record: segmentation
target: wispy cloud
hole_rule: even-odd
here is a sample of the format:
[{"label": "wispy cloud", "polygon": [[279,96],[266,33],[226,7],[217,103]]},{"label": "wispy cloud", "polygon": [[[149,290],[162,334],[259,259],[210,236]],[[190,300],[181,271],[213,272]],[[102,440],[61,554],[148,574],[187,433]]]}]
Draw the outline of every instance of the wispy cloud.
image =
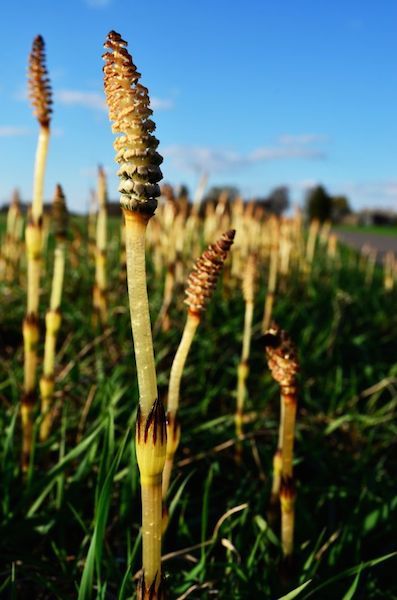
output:
[{"label": "wispy cloud", "polygon": [[279,143],[283,145],[310,145],[319,143],[323,143],[328,141],[328,137],[324,135],[320,134],[299,134],[295,135],[289,134],[283,134],[278,139]]},{"label": "wispy cloud", "polygon": [[362,203],[369,202],[379,205],[386,203],[393,203],[395,209],[397,206],[397,179],[389,179],[391,180],[386,180],[359,182],[347,182],[344,186],[345,192],[359,199]]},{"label": "wispy cloud", "polygon": [[245,154],[222,148],[176,145],[169,146],[163,149],[163,153],[179,168],[199,172],[205,171],[210,173],[225,172],[272,160],[303,159],[324,159],[328,156],[325,151],[316,146],[316,142],[325,139],[321,136],[305,134],[301,136],[281,136],[274,145],[266,146],[261,146]]},{"label": "wispy cloud", "polygon": [[[94,91],[88,91],[65,89],[61,89],[55,92],[55,103],[71,106],[78,106],[96,110],[105,111],[107,110],[104,94]],[[164,98],[157,98],[155,97],[151,99],[151,106],[153,110],[168,110],[172,109],[174,105],[173,100]]]},{"label": "wispy cloud", "polygon": [[62,89],[55,92],[55,102],[65,105],[72,106],[78,106],[98,110],[106,110],[106,105],[103,94],[96,92],[85,91],[65,89]]},{"label": "wispy cloud", "polygon": [[17,137],[26,136],[31,134],[31,130],[27,128],[23,127],[15,126],[0,126],[0,137]]},{"label": "wispy cloud", "polygon": [[170,110],[174,108],[174,100],[169,98],[161,98],[153,97],[150,104],[152,109],[155,110]]}]

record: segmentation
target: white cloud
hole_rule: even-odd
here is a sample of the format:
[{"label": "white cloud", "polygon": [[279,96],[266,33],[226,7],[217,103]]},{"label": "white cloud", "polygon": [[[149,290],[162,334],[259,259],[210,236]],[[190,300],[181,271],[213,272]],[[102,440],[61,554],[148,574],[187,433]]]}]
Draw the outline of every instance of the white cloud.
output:
[{"label": "white cloud", "polygon": [[389,180],[370,181],[362,182],[348,182],[342,187],[347,195],[350,195],[358,199],[361,205],[367,202],[378,205],[379,206],[383,204],[388,207],[392,206],[397,207],[397,179],[391,179]]},{"label": "white cloud", "polygon": [[18,137],[30,135],[31,131],[30,129],[24,127],[12,126],[0,126],[0,137]]},{"label": "white cloud", "polygon": [[328,140],[327,136],[319,134],[302,134],[294,135],[288,134],[284,134],[279,137],[279,143],[283,145],[307,145],[326,142]]},{"label": "white cloud", "polygon": [[174,102],[172,99],[162,98],[153,97],[150,104],[152,109],[155,110],[169,110],[173,108],[174,108]]},{"label": "white cloud", "polygon": [[169,146],[162,149],[164,155],[169,158],[178,168],[200,172],[206,172],[213,173],[229,171],[272,160],[301,159],[326,159],[326,152],[311,145],[320,136],[282,136],[277,143],[271,146],[261,146],[246,154],[222,148],[176,145]]},{"label": "white cloud", "polygon": [[102,110],[106,110],[106,105],[104,95],[97,92],[94,92],[75,90],[62,89],[55,92],[55,103],[58,103],[70,106],[80,106],[91,109]]},{"label": "white cloud", "polygon": [[[105,111],[107,110],[104,93],[101,93],[93,91],[87,91],[66,89],[62,89],[55,92],[55,104],[58,103],[70,106],[78,106],[96,110]],[[158,98],[155,97],[151,99],[151,106],[153,110],[168,110],[174,107],[172,99]]]}]

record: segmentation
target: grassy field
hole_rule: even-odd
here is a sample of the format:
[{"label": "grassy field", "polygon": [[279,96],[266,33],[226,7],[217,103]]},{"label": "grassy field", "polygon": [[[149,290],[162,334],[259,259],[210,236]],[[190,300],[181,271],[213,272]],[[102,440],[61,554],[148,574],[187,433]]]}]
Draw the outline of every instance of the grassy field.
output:
[{"label": "grassy field", "polygon": [[[285,565],[281,559],[279,525],[268,512],[273,456],[277,441],[279,390],[268,370],[260,330],[267,280],[267,266],[261,267],[256,297],[242,461],[236,464],[234,419],[236,379],[243,329],[244,305],[239,281],[226,272],[198,330],[182,380],[182,438],[169,498],[170,523],[164,542],[163,561],[170,598],[294,598],[287,593],[302,586],[296,596],[302,599],[396,599],[397,503],[395,477],[397,466],[396,426],[397,386],[396,342],[397,336],[396,291],[384,292],[381,271],[377,266],[372,284],[367,288],[354,251],[341,248],[339,263],[328,261],[324,247],[318,245],[311,277],[293,269],[288,278],[279,281],[273,317],[289,333],[298,347],[301,364],[295,470],[297,485],[295,552],[293,564]],[[84,240],[76,252],[77,263],[67,262],[62,324],[57,357],[56,399],[57,415],[51,437],[44,445],[36,441],[26,482],[21,475],[19,407],[23,377],[23,354],[21,328],[26,300],[24,269],[15,283],[0,282],[0,372],[0,487],[1,491],[0,552],[0,596],[6,598],[133,598],[136,575],[140,567],[140,495],[133,436],[138,395],[125,281],[119,274],[119,221],[110,223],[109,271],[109,325],[102,329],[91,324],[94,264],[86,242],[87,222],[82,218],[76,221]],[[183,287],[176,288],[170,310],[171,328],[157,333],[154,339],[160,396],[166,393],[170,368],[184,325]],[[155,276],[152,255],[148,253],[148,286],[153,322],[160,309],[165,278]],[[41,297],[41,338],[38,355],[43,355],[43,316],[48,305],[53,243],[50,237],[45,263],[46,272]]]},{"label": "grassy field", "polygon": [[369,226],[356,226],[340,225],[333,228],[336,232],[340,231],[343,232],[354,232],[365,234],[372,234],[390,236],[397,236],[397,226],[388,225],[388,226],[373,225]]}]

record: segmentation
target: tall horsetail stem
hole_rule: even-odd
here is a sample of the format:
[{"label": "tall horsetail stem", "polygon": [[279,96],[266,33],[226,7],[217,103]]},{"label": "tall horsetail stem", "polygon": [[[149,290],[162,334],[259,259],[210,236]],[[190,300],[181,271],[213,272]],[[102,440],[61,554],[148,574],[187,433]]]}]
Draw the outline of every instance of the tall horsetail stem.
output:
[{"label": "tall horsetail stem", "polygon": [[34,113],[38,120],[40,128],[35,163],[33,186],[33,194],[30,218],[26,226],[25,234],[27,263],[27,311],[23,324],[24,354],[24,391],[21,402],[22,438],[22,471],[27,472],[29,464],[32,446],[33,426],[33,413],[35,401],[36,372],[37,368],[37,346],[39,339],[38,312],[42,254],[42,220],[44,179],[50,133],[50,121],[52,101],[52,93],[45,62],[45,45],[42,36],[37,36],[34,40],[29,60],[28,77],[29,94],[33,107]]},{"label": "tall horsetail stem", "polygon": [[280,422],[278,448],[274,458],[274,474],[272,494],[274,499],[274,495],[279,493],[281,508],[282,550],[285,557],[291,556],[293,552],[294,526],[294,506],[296,498],[295,482],[293,476],[293,454],[298,391],[297,382],[297,374],[299,370],[299,364],[296,349],[287,333],[274,323],[264,335],[268,365],[273,377],[280,384],[281,401]]},{"label": "tall horsetail stem", "polygon": [[149,107],[148,89],[139,83],[140,76],[127,49],[127,44],[118,33],[111,31],[108,35],[105,44],[104,86],[113,132],[123,134],[115,140],[116,160],[119,164],[118,175],[120,179],[119,190],[121,194],[120,202],[125,217],[126,229],[126,254],[129,303],[140,399],[137,419],[136,438],[137,459],[141,477],[143,565],[138,594],[139,599],[158,599],[163,597],[161,571],[162,495],[162,475],[166,454],[166,420],[163,406],[158,396],[151,327],[146,282],[145,253],[145,237],[147,224],[155,211],[160,190],[158,184],[162,177],[160,167],[163,158],[156,152],[158,142],[153,133],[156,124],[150,119],[152,111]]},{"label": "tall horsetail stem", "polygon": [[95,269],[95,282],[93,296],[93,301],[95,313],[95,320],[98,315],[101,325],[106,325],[108,316],[107,297],[107,201],[107,188],[106,175],[103,168],[99,165],[98,170],[98,211],[96,227]]},{"label": "tall horsetail stem", "polygon": [[[245,306],[244,322],[243,341],[240,362],[238,366],[237,397],[235,418],[236,436],[237,438],[241,437],[243,430],[243,420],[244,406],[246,395],[246,382],[249,372],[249,360],[251,340],[252,325],[254,310],[255,284],[256,268],[257,258],[254,254],[250,254],[247,261],[242,283],[242,288]],[[241,459],[242,448],[240,442],[236,447],[236,457],[238,461]]]},{"label": "tall horsetail stem", "polygon": [[195,333],[200,322],[203,311],[210,300],[234,239],[235,231],[231,230],[224,233],[216,243],[210,245],[195,263],[194,267],[187,280],[186,297],[185,302],[188,306],[188,315],[181,340],[171,368],[168,392],[167,411],[167,454],[163,477],[163,499],[167,495],[169,486],[175,453],[178,447],[180,439],[180,425],[178,421],[177,414],[179,403],[181,379],[184,367]]},{"label": "tall horsetail stem", "polygon": [[44,362],[43,375],[40,380],[41,408],[42,421],[40,428],[40,440],[44,441],[48,439],[52,424],[52,402],[54,387],[55,358],[57,338],[62,319],[61,306],[65,264],[67,226],[68,216],[65,197],[61,186],[57,184],[52,207],[54,230],[56,241],[54,256],[53,276],[49,309],[46,314],[46,329],[44,353]]}]

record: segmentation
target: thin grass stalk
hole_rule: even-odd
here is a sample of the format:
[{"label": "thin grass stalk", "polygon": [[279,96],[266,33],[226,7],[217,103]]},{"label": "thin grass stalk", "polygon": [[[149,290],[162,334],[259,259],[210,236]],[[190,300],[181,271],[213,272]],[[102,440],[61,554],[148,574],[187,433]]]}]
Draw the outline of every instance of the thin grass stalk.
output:
[{"label": "thin grass stalk", "polygon": [[52,404],[54,388],[55,360],[57,338],[61,323],[62,318],[61,311],[61,305],[64,275],[65,266],[67,214],[65,199],[61,186],[57,184],[53,205],[53,216],[55,229],[56,243],[54,254],[54,262],[51,292],[50,305],[46,315],[46,331],[44,351],[44,358],[43,375],[40,380],[41,408],[42,421],[40,426],[39,437],[42,442],[47,441],[52,425]]},{"label": "thin grass stalk", "polygon": [[40,126],[34,173],[32,208],[25,232],[27,263],[27,311],[23,326],[24,350],[24,391],[21,402],[22,436],[22,471],[27,472],[29,464],[33,437],[33,412],[35,401],[35,393],[37,362],[37,346],[39,339],[38,314],[40,279],[42,259],[42,219],[44,179],[50,133],[50,119],[52,100],[51,89],[45,64],[44,40],[41,36],[37,36],[33,43],[29,64],[29,83],[30,97]]},{"label": "thin grass stalk", "polygon": [[114,121],[113,132],[124,134],[116,139],[115,146],[118,152],[116,158],[120,166],[118,173],[120,178],[121,206],[125,217],[127,278],[131,321],[140,398],[137,417],[136,438],[137,459],[141,481],[142,511],[142,574],[138,588],[138,598],[158,599],[163,597],[161,570],[162,500],[162,472],[164,467],[166,450],[166,420],[163,406],[157,395],[157,384],[146,282],[145,251],[145,240],[147,224],[155,211],[160,190],[157,183],[162,176],[159,166],[163,160],[156,150],[158,142],[152,133],[155,127],[150,115],[148,90],[138,83],[140,76],[127,49],[127,44],[118,33],[111,31],[104,45],[108,50],[104,56],[104,84],[110,119]]}]

